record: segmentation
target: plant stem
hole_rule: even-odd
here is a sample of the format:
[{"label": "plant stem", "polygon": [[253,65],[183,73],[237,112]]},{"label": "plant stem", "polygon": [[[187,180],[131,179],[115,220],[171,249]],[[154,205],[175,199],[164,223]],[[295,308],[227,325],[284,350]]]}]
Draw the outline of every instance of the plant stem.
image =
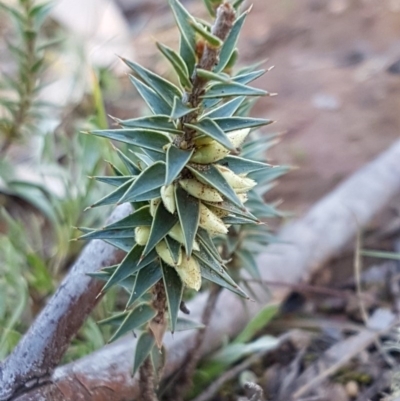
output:
[{"label": "plant stem", "polygon": [[[157,314],[149,323],[148,329],[154,336],[157,348],[161,348],[164,334],[167,327],[166,312],[167,304],[167,300],[165,288],[163,280],[160,280],[155,286],[153,292],[153,299],[152,306],[157,312]],[[155,390],[155,382],[153,366],[150,357],[147,357],[146,359],[139,369],[139,383],[141,399],[139,400],[148,401],[157,401],[158,399]]]},{"label": "plant stem", "polygon": [[139,379],[140,395],[140,400],[145,401],[157,401],[157,398],[154,387],[154,375],[153,368],[150,357],[147,357],[143,364],[141,366],[139,370]]},{"label": "plant stem", "polygon": [[204,342],[208,327],[219,296],[222,289],[219,285],[212,284],[202,316],[201,322],[205,327],[198,330],[198,331],[191,348],[188,352],[186,358],[182,365],[184,367],[177,376],[174,377],[171,389],[166,396],[166,401],[183,401],[185,395],[192,385],[192,378],[197,365],[202,355],[201,349]]},{"label": "plant stem", "polygon": [[[197,68],[211,71],[218,62],[221,48],[212,47],[206,43],[204,49],[202,56],[194,70],[191,80],[193,85],[192,91],[190,93],[186,92],[183,97],[183,101],[190,104],[190,107],[197,108],[202,101],[201,96],[204,92],[204,88],[207,82],[204,78],[199,77],[197,74]],[[232,27],[236,14],[234,8],[228,3],[224,3],[217,8],[216,18],[211,30],[212,34],[216,36],[223,41],[226,39]],[[184,124],[196,120],[198,116],[198,110],[181,118],[181,124],[185,134],[177,140],[180,142],[176,144],[182,148],[190,148],[192,145],[194,136],[196,131],[186,128]]]}]

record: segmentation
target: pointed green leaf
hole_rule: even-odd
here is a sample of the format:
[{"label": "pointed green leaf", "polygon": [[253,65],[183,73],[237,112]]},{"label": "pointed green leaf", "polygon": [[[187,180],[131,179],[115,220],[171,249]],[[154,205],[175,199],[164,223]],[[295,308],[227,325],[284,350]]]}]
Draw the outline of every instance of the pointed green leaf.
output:
[{"label": "pointed green leaf", "polygon": [[157,42],[156,44],[158,48],[161,52],[168,60],[170,62],[176,73],[182,86],[187,89],[191,89],[192,85],[189,74],[188,69],[184,61],[179,54],[169,47]]},{"label": "pointed green leaf", "polygon": [[[141,171],[137,165],[129,158],[119,149],[115,147],[115,151],[116,151],[118,156],[125,166],[130,174],[136,177],[140,172]],[[121,175],[126,176],[120,172],[119,171],[117,175]],[[117,169],[116,168],[116,167],[112,165],[113,170]]]},{"label": "pointed green leaf", "polygon": [[114,334],[109,341],[110,342],[114,341],[130,331],[132,331],[141,326],[152,319],[158,313],[150,305],[146,304],[142,304],[137,306],[134,310],[130,311],[118,329]]},{"label": "pointed green leaf", "polygon": [[211,186],[216,189],[224,196],[233,203],[240,208],[244,209],[244,208],[240,200],[229,184],[222,175],[217,168],[213,165],[209,165],[209,168],[207,169],[198,170],[193,167],[189,165],[187,166],[194,175],[201,181]]},{"label": "pointed green leaf", "polygon": [[109,176],[96,176],[91,178],[95,179],[97,181],[108,184],[115,187],[118,187],[131,180],[136,177],[130,176],[117,177]]},{"label": "pointed green leaf", "polygon": [[111,325],[117,327],[119,327],[123,322],[126,318],[129,313],[129,311],[125,311],[125,312],[114,314],[114,315],[102,320],[96,323],[99,325]]},{"label": "pointed green leaf", "polygon": [[119,238],[109,239],[103,240],[107,243],[125,252],[129,252],[133,247],[135,245],[135,241],[133,237],[131,238]]},{"label": "pointed green leaf", "polygon": [[176,205],[182,230],[184,235],[185,241],[185,245],[186,253],[189,257],[192,252],[194,240],[196,235],[199,224],[200,212],[200,203],[199,199],[193,197],[188,194],[184,189],[177,185],[175,192]]},{"label": "pointed green leaf", "polygon": [[[134,62],[129,61],[125,59],[122,59],[141,79],[144,83],[154,91],[170,105],[168,106],[172,106],[173,98],[175,96],[182,96],[181,92],[175,85],[156,74]],[[170,113],[161,113],[168,116]]]},{"label": "pointed green leaf", "polygon": [[245,249],[240,249],[235,252],[236,257],[238,257],[241,262],[243,268],[248,271],[248,272],[254,279],[261,280],[261,276],[255,259],[251,252]]},{"label": "pointed green leaf", "polygon": [[151,253],[141,260],[140,260],[144,247],[140,246],[136,244],[125,257],[105,285],[102,291],[104,292],[112,286],[118,283],[126,278],[130,275],[134,274],[142,268],[146,266],[150,263],[157,257],[157,253],[155,251]]},{"label": "pointed green leaf", "polygon": [[141,332],[141,334],[136,345],[133,370],[132,376],[136,374],[136,373],[140,367],[144,362],[154,347],[155,341],[154,337],[152,333],[148,331]]},{"label": "pointed green leaf", "polygon": [[220,98],[238,96],[263,96],[268,95],[268,92],[260,89],[251,87],[234,82],[230,83],[218,83],[211,86],[205,93],[205,94],[200,97],[204,99],[215,98]]},{"label": "pointed green leaf", "polygon": [[148,86],[141,82],[140,80],[133,76],[129,76],[130,80],[146,103],[149,108],[154,114],[169,115],[171,111],[171,106],[167,102]]},{"label": "pointed green leaf", "polygon": [[241,293],[240,296],[246,296],[246,295],[229,275],[226,271],[223,265],[214,258],[212,254],[208,251],[206,247],[200,246],[200,251],[196,251],[193,253],[198,262],[206,265],[216,273],[228,284],[236,288],[236,292]]},{"label": "pointed green leaf", "polygon": [[206,327],[205,325],[199,322],[183,317],[178,317],[175,329],[175,332],[191,330],[196,329],[202,329]]},{"label": "pointed green leaf", "polygon": [[203,117],[207,117],[212,119],[225,117],[231,117],[245,99],[245,97],[235,97],[235,98],[227,102],[203,115]]},{"label": "pointed green leaf", "polygon": [[166,161],[166,154],[163,148],[163,152],[157,152],[153,150],[142,148],[143,152],[145,153],[149,156],[152,161],[152,162],[161,161],[165,163]]},{"label": "pointed green leaf", "polygon": [[139,299],[151,288],[162,278],[162,271],[159,260],[157,259],[139,271],[136,277],[135,283],[130,297],[126,306],[128,308],[136,301]]},{"label": "pointed green leaf", "polygon": [[242,225],[249,224],[256,224],[256,223],[253,219],[249,219],[242,216],[227,216],[222,219],[224,223],[229,225],[230,224]]},{"label": "pointed green leaf", "polygon": [[166,166],[166,178],[165,185],[170,185],[173,181],[179,175],[182,170],[188,163],[193,153],[193,150],[190,151],[182,150],[171,144],[167,151]]},{"label": "pointed green leaf", "polygon": [[252,177],[256,177],[259,182],[264,182],[264,183],[273,181],[274,180],[289,172],[292,168],[290,166],[286,166],[282,165],[284,166],[275,166],[267,171],[264,171],[264,173],[262,177],[258,174],[263,172],[255,172],[251,173]]},{"label": "pointed green leaf", "polygon": [[224,166],[228,167],[231,170],[236,174],[245,174],[256,171],[268,169],[272,169],[273,167],[272,165],[236,156],[229,155],[222,159],[219,163]]},{"label": "pointed green leaf", "polygon": [[247,210],[248,206],[247,202],[246,201],[245,208],[242,209],[240,208],[228,201],[218,202],[220,203],[213,203],[204,201],[202,202],[206,205],[214,206],[212,207],[218,208],[227,212],[235,217],[241,217],[246,218],[254,223],[254,222],[258,222],[260,221]]},{"label": "pointed green leaf", "polygon": [[228,282],[222,277],[218,274],[205,263],[201,260],[198,260],[199,265],[201,270],[201,276],[207,280],[212,282],[237,294],[244,298],[248,299],[248,297],[246,293],[239,288],[239,286],[230,284],[230,282]]},{"label": "pointed green leaf", "polygon": [[94,203],[91,207],[95,207],[114,204],[118,203],[119,201],[130,187],[135,180],[133,179],[128,181],[119,187],[108,195],[102,198],[98,201]]},{"label": "pointed green leaf", "polygon": [[224,73],[217,73],[199,68],[196,68],[196,72],[199,77],[207,81],[213,81],[227,83],[231,82],[232,80],[230,76]]},{"label": "pointed green leaf", "polygon": [[197,131],[198,133],[206,135],[212,138],[228,149],[231,150],[235,150],[231,142],[224,132],[214,121],[207,117],[199,121],[194,124],[185,124],[185,126],[193,129]]},{"label": "pointed green leaf", "polygon": [[144,153],[144,149],[141,148],[136,146],[132,146],[132,148],[129,148],[128,151],[132,160],[137,167],[142,171],[152,164],[152,160],[151,159],[148,155]]},{"label": "pointed green leaf", "polygon": [[197,110],[196,108],[191,108],[185,104],[183,102],[180,98],[176,97],[174,99],[173,107],[171,113],[170,119],[178,119],[184,116]]},{"label": "pointed green leaf", "polygon": [[81,236],[78,238],[79,240],[108,239],[130,238],[134,236],[134,229],[132,228],[126,228],[128,229],[124,229],[118,230],[120,229],[112,230],[107,230],[103,229],[99,230],[94,230]]},{"label": "pointed green leaf", "polygon": [[259,70],[257,71],[253,71],[245,74],[237,75],[233,78],[233,81],[245,85],[249,83],[262,76],[266,71],[267,70]]},{"label": "pointed green leaf", "polygon": [[235,50],[239,34],[242,27],[245,19],[247,15],[247,12],[245,12],[236,20],[228,36],[222,46],[219,57],[219,62],[215,69],[216,73],[217,72],[223,71],[230,59],[232,54]]},{"label": "pointed green leaf", "polygon": [[166,164],[160,161],[155,163],[142,172],[136,179],[126,192],[124,196],[120,199],[120,203],[127,202],[134,202],[151,199],[146,194],[152,196],[154,192],[163,186],[165,182]]},{"label": "pointed green leaf", "polygon": [[150,208],[148,204],[135,211],[131,214],[120,220],[114,223],[108,225],[103,228],[105,231],[106,229],[111,230],[129,228],[140,226],[151,226],[153,218],[150,213]]},{"label": "pointed green leaf", "polygon": [[170,319],[171,332],[174,333],[178,314],[183,293],[184,286],[178,274],[174,268],[168,265],[161,261],[163,276],[163,281],[167,296],[168,307],[168,311]]},{"label": "pointed green leaf", "polygon": [[222,259],[217,249],[214,244],[213,240],[212,239],[206,230],[200,227],[199,227],[197,231],[197,238],[202,244],[212,255],[218,262],[222,263]]},{"label": "pointed green leaf", "polygon": [[168,249],[173,260],[175,264],[178,264],[180,257],[181,256],[182,256],[181,248],[181,244],[170,237],[168,236],[167,235],[164,239],[166,242]]},{"label": "pointed green leaf", "polygon": [[149,238],[142,255],[147,255],[167,234],[178,221],[178,217],[177,214],[171,214],[165,207],[163,202],[160,202],[156,210],[150,232]]},{"label": "pointed green leaf", "polygon": [[157,382],[161,382],[161,376],[163,372],[166,361],[166,350],[164,346],[163,345],[161,349],[158,349],[158,347],[153,347],[151,351],[151,359],[155,375],[155,378]]},{"label": "pointed green leaf", "polygon": [[115,166],[114,164],[109,161],[105,161],[108,163],[115,175],[120,177],[125,176],[120,169]]},{"label": "pointed green leaf", "polygon": [[227,117],[225,118],[217,118],[213,121],[225,132],[228,132],[238,130],[245,128],[252,128],[270,124],[274,121],[271,120],[255,118],[233,117]]},{"label": "pointed green leaf", "polygon": [[117,120],[118,123],[124,127],[129,128],[144,128],[153,131],[160,132],[160,131],[164,132],[168,132],[176,134],[182,134],[183,132],[182,130],[178,130],[175,126],[170,120],[168,116],[156,115],[144,117],[125,120]]},{"label": "pointed green leaf", "polygon": [[221,47],[223,43],[218,37],[214,35],[209,31],[201,24],[196,22],[195,20],[190,21],[190,22],[194,30],[207,42],[209,46],[215,48],[219,48]]},{"label": "pointed green leaf", "polygon": [[173,12],[176,22],[181,33],[180,48],[180,55],[185,62],[188,68],[189,74],[190,76],[193,71],[195,63],[195,55],[196,41],[195,32],[190,23],[195,20],[182,5],[178,0],[169,0],[169,4]]},{"label": "pointed green leaf", "polygon": [[115,129],[113,130],[106,130],[92,131],[91,133],[97,136],[103,137],[137,146],[163,153],[162,147],[171,142],[168,136],[158,131],[147,129]]}]

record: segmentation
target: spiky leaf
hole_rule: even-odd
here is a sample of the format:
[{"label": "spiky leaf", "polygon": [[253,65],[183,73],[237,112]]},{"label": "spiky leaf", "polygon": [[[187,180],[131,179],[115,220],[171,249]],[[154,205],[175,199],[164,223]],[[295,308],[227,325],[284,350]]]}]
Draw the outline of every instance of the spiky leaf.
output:
[{"label": "spiky leaf", "polygon": [[207,116],[210,119],[231,117],[245,99],[245,97],[237,97],[233,99],[210,111],[206,114],[203,116]]},{"label": "spiky leaf", "polygon": [[170,252],[172,258],[175,264],[179,264],[178,263],[182,255],[181,245],[176,241],[170,237],[168,236],[167,235],[164,239]]},{"label": "spiky leaf", "polygon": [[150,207],[147,205],[140,208],[124,218],[116,222],[111,224],[104,227],[103,230],[111,230],[129,228],[140,226],[150,226],[152,223],[152,217],[150,214]]},{"label": "spiky leaf", "polygon": [[204,99],[217,98],[221,98],[237,96],[264,96],[269,94],[263,90],[251,87],[234,82],[229,83],[217,83],[211,86],[201,97]]},{"label": "spiky leaf", "polygon": [[175,96],[173,106],[170,117],[172,119],[177,119],[195,111],[196,109],[197,108],[192,108],[185,104],[183,102],[180,98],[176,97]]},{"label": "spiky leaf", "polygon": [[242,27],[245,19],[247,15],[247,12],[245,12],[236,20],[228,36],[222,46],[219,57],[219,62],[217,66],[213,69],[217,72],[223,71],[230,59],[232,54],[235,50],[239,34]]},{"label": "spiky leaf", "polygon": [[170,139],[164,134],[162,132],[149,129],[116,129],[114,130],[108,130],[92,131],[91,133],[97,136],[103,137],[121,142],[126,143],[154,151],[163,153],[162,147],[169,143],[170,143]]},{"label": "spiky leaf", "polygon": [[95,179],[97,181],[116,187],[118,187],[131,180],[136,177],[130,176],[117,177],[111,176],[96,176],[91,178]]},{"label": "spiky leaf", "polygon": [[133,76],[129,76],[130,80],[143,99],[146,103],[149,108],[154,114],[169,115],[171,111],[171,106],[161,97],[153,90],[148,86],[135,77]]},{"label": "spiky leaf", "polygon": [[134,285],[132,289],[131,295],[126,306],[128,308],[136,301],[141,297],[154,285],[162,278],[162,272],[159,260],[155,260],[148,265],[137,273]]},{"label": "spiky leaf", "polygon": [[225,132],[236,131],[245,128],[252,128],[270,124],[273,122],[271,120],[255,118],[231,117],[226,117],[222,118],[217,118],[213,121]]},{"label": "spiky leaf", "polygon": [[[130,68],[134,71],[136,75],[140,77],[143,82],[154,91],[171,106],[173,101],[174,96],[182,96],[181,92],[175,85],[149,70],[138,64],[125,59],[122,59],[128,66]],[[169,113],[165,113],[163,114],[169,115]]]},{"label": "spiky leaf", "polygon": [[177,185],[175,192],[175,196],[177,209],[179,217],[181,227],[185,238],[185,245],[186,253],[189,257],[192,252],[194,240],[196,235],[199,223],[200,213],[200,203],[199,199],[193,197],[188,194],[184,189]]},{"label": "spiky leaf", "polygon": [[153,164],[141,173],[126,192],[123,198],[121,198],[120,202],[135,202],[155,198],[154,193],[165,184],[166,164],[160,161]]},{"label": "spiky leaf", "polygon": [[181,33],[180,48],[180,55],[185,62],[188,69],[190,75],[192,74],[196,60],[195,55],[196,41],[195,32],[191,24],[194,20],[193,18],[182,5],[178,0],[169,0],[169,3],[174,15],[176,22]]},{"label": "spiky leaf", "polygon": [[108,195],[102,198],[98,201],[94,203],[91,207],[95,207],[114,204],[118,203],[123,196],[130,187],[134,181],[134,179],[131,179],[119,187]]},{"label": "spiky leaf", "polygon": [[201,181],[211,186],[216,189],[224,196],[240,208],[244,208],[240,200],[229,184],[226,180],[214,165],[209,165],[207,169],[197,169],[192,166],[188,165],[188,167],[193,174]]},{"label": "spiky leaf", "polygon": [[137,307],[128,313],[124,320],[112,337],[111,336],[110,342],[114,341],[120,337],[128,332],[136,329],[144,324],[153,318],[157,313],[150,305],[146,304],[142,304]]},{"label": "spiky leaf", "polygon": [[162,202],[160,202],[156,210],[150,232],[149,238],[142,255],[147,255],[167,234],[178,221],[178,217],[176,214],[172,214],[167,210]]},{"label": "spiky leaf", "polygon": [[262,76],[266,71],[267,70],[257,70],[259,71],[254,71],[247,73],[239,75],[236,75],[233,79],[233,81],[241,84],[245,85],[249,83]]},{"label": "spiky leaf", "polygon": [[189,72],[184,60],[183,60],[181,56],[172,49],[158,42],[156,44],[158,48],[171,64],[179,78],[180,82],[184,88],[188,89],[192,89],[192,84],[190,80]]},{"label": "spiky leaf", "polygon": [[105,285],[102,291],[105,291],[114,285],[125,279],[127,277],[135,273],[152,262],[157,256],[157,253],[154,251],[150,253],[144,258],[141,261],[140,259],[144,249],[145,248],[136,244],[125,257]]},{"label": "spiky leaf", "polygon": [[[160,131],[169,132],[175,134],[180,134],[184,132],[178,129],[177,129],[168,116],[157,115],[153,116],[148,116],[146,117],[122,120],[117,119],[116,121],[122,126],[128,128],[144,128],[153,131]],[[152,149],[156,149],[158,147],[154,146]]]},{"label": "spiky leaf", "polygon": [[194,151],[188,151],[182,150],[173,145],[168,148],[167,152],[166,165],[167,163],[166,172],[166,180],[165,184],[170,185],[175,178],[179,175],[182,170],[186,165],[190,159]]},{"label": "spiky leaf", "polygon": [[174,268],[167,265],[161,261],[163,276],[164,285],[166,290],[168,306],[168,310],[170,319],[171,332],[174,332],[181,301],[183,292],[183,286],[182,282]]},{"label": "spiky leaf", "polygon": [[149,355],[155,344],[155,340],[153,335],[150,331],[145,331],[141,333],[136,346],[132,376],[135,375],[138,370],[143,363]]},{"label": "spiky leaf", "polygon": [[251,172],[273,168],[272,165],[236,156],[228,155],[224,159],[220,161],[220,164],[225,166],[237,174],[246,174]]},{"label": "spiky leaf", "polygon": [[215,140],[225,147],[230,150],[235,150],[231,142],[222,129],[211,119],[205,116],[205,118],[195,123],[191,124],[185,124],[186,126],[195,130],[199,133],[207,136]]}]

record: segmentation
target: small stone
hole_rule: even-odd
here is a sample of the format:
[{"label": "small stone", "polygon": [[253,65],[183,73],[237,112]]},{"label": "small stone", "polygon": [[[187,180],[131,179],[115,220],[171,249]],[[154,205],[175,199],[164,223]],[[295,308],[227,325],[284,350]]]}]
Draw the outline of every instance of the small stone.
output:
[{"label": "small stone", "polygon": [[345,389],[348,396],[352,398],[356,398],[358,396],[359,392],[359,386],[357,382],[353,380],[350,381],[345,384]]}]

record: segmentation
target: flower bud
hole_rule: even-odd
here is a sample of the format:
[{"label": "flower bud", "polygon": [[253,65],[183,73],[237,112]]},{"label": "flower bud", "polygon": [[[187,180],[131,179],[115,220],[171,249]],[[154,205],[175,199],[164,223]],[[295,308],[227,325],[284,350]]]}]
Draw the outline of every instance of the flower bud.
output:
[{"label": "flower bud", "polygon": [[215,189],[209,186],[202,183],[195,179],[184,179],[179,181],[179,183],[182,187],[184,189],[192,196],[205,201],[212,202],[222,202],[223,200],[219,192]]},{"label": "flower bud", "polygon": [[140,226],[135,228],[135,239],[137,244],[143,246],[145,246],[147,243],[149,238],[150,232],[150,227],[144,226]]},{"label": "flower bud", "polygon": [[200,218],[199,225],[206,230],[212,235],[223,234],[227,234],[228,230],[223,221],[208,209],[204,204],[200,203]]},{"label": "flower bud", "polygon": [[201,275],[200,268],[195,258],[192,255],[189,259],[185,253],[183,255],[181,264],[175,267],[175,268],[183,283],[188,287],[196,290],[197,291],[201,288]]},{"label": "flower bud", "polygon": [[161,198],[164,205],[167,210],[172,214],[174,214],[176,209],[175,197],[174,190],[174,186],[175,185],[171,184],[170,185],[164,186],[161,187]]}]

